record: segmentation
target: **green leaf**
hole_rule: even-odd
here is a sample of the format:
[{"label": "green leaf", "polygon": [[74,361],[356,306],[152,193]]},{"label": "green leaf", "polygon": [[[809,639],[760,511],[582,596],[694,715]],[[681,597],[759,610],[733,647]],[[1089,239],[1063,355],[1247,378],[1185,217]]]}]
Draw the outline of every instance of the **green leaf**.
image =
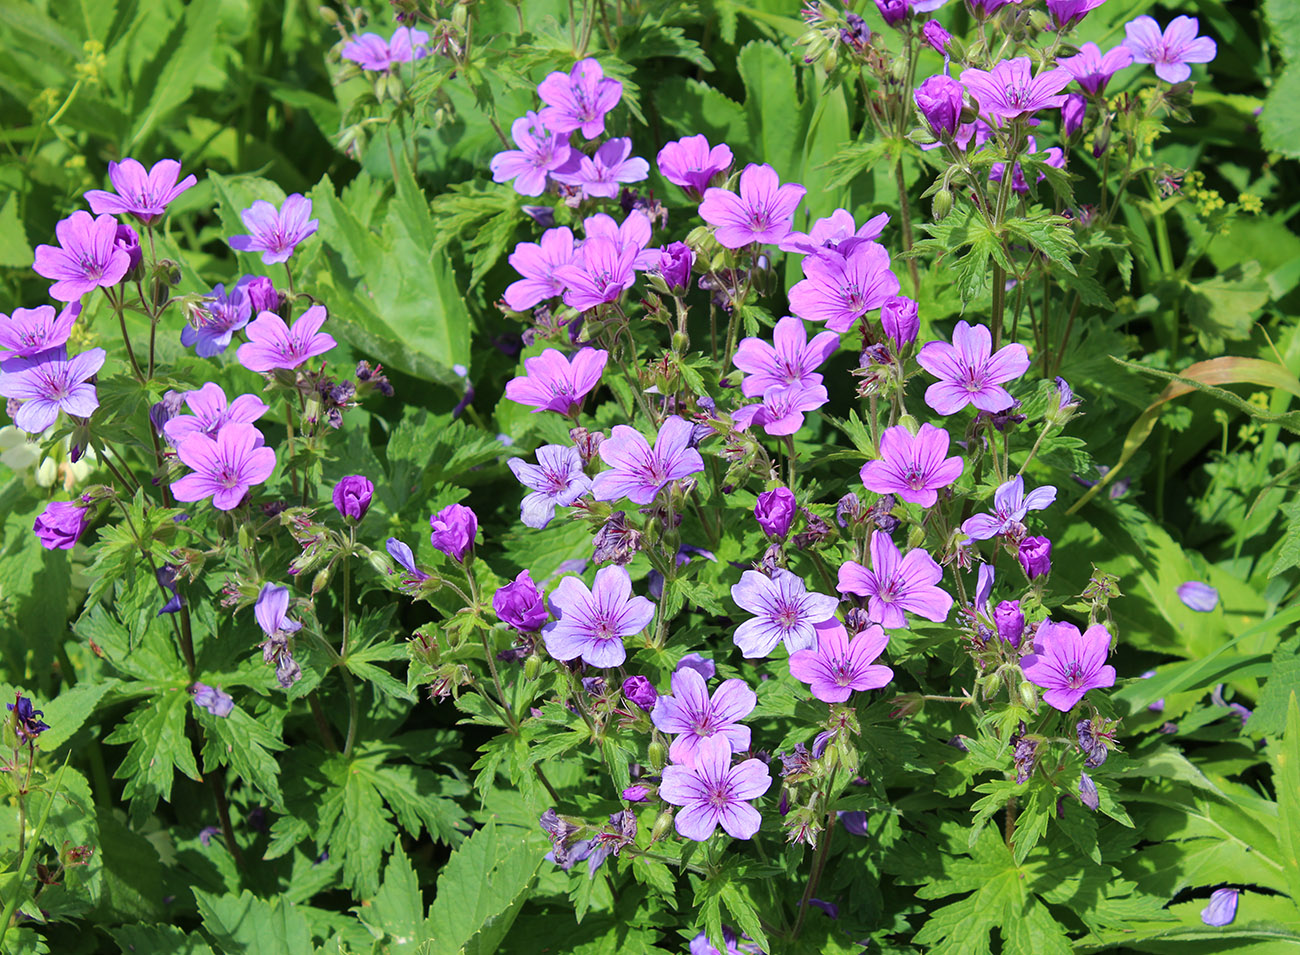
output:
[{"label": "green leaf", "polygon": [[341,863],[344,882],[360,896],[369,897],[378,892],[383,850],[394,841],[397,832],[370,773],[364,771],[367,762],[347,760],[339,755],[322,768],[333,784],[324,794],[320,807],[320,832],[316,833],[318,844],[325,844]]},{"label": "green leaf", "polygon": [[198,888],[192,888],[204,926],[224,951],[244,955],[285,955],[289,953],[310,953],[314,951],[311,929],[306,918],[296,905],[277,898],[268,901],[254,897],[247,889],[238,896],[210,894]]},{"label": "green leaf", "polygon": [[1287,66],[1272,86],[1263,106],[1259,124],[1263,143],[1266,148],[1293,158],[1300,157],[1300,117],[1293,105],[1300,100],[1300,60]]},{"label": "green leaf", "polygon": [[1011,235],[1027,241],[1051,260],[1072,274],[1076,271],[1073,259],[1081,253],[1073,228],[1064,217],[1043,212],[1028,219],[1010,218],[1004,225],[1004,229]]},{"label": "green leaf", "polygon": [[144,953],[157,953],[161,955],[212,955],[212,950],[199,934],[192,932],[187,934],[175,925],[130,925],[108,930],[123,955],[140,955]]},{"label": "green leaf", "polygon": [[392,955],[414,955],[423,937],[425,914],[419,883],[399,840],[393,847],[379,892],[364,906],[357,910],[359,918],[369,926],[383,933],[388,939],[386,950]]},{"label": "green leaf", "polygon": [[110,678],[100,683],[81,683],[61,693],[54,699],[43,705],[45,720],[51,728],[42,735],[40,741],[42,750],[52,753],[69,740],[93,714],[96,707],[104,695],[121,684],[117,679]]},{"label": "green leaf", "polygon": [[207,732],[202,753],[205,771],[219,764],[230,766],[240,779],[253,785],[269,799],[276,810],[283,812],[283,799],[279,782],[279,766],[272,753],[285,749],[285,744],[261,722],[253,718],[241,707],[235,706],[226,717],[218,717],[199,709],[196,716]]},{"label": "green leaf", "polygon": [[1274,785],[1278,800],[1279,844],[1282,868],[1286,875],[1292,901],[1300,910],[1300,705],[1293,691],[1288,699],[1285,735],[1274,756]]},{"label": "green leaf", "polygon": [[117,729],[105,739],[105,743],[130,743],[130,747],[114,775],[125,780],[124,796],[130,800],[133,819],[140,820],[153,811],[159,799],[170,799],[174,771],[178,770],[196,781],[202,779],[195,761],[191,742],[185,732],[186,715],[190,696],[179,687],[150,698],[131,712]]},{"label": "green leaf", "polygon": [[783,180],[788,180],[800,173],[803,140],[800,105],[797,98],[794,70],[789,55],[773,44],[765,41],[753,41],[743,46],[737,59],[737,66],[746,89],[745,110],[749,128],[749,141],[764,161],[772,166]]},{"label": "green leaf", "polygon": [[199,74],[211,60],[223,5],[221,0],[196,0],[186,5],[183,18],[178,21],[154,61],[146,66],[134,91],[132,113],[137,119],[131,133],[122,147],[122,155],[128,155],[150,135],[167,113],[183,104],[190,98]]}]

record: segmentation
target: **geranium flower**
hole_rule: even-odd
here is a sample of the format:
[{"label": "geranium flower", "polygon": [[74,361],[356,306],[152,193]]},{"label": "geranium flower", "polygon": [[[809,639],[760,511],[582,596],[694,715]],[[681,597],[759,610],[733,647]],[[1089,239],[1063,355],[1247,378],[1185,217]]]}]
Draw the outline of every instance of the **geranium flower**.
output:
[{"label": "geranium flower", "polygon": [[922,425],[915,436],[902,425],[885,429],[880,438],[880,459],[867,462],[860,471],[861,480],[867,489],[883,494],[894,494],[906,501],[930,508],[937,502],[937,491],[952,484],[962,472],[964,464],[960,456],[946,457],[950,441],[947,431],[927,423]]},{"label": "geranium flower", "polygon": [[815,626],[833,618],[840,601],[837,597],[807,592],[803,579],[788,570],[777,568],[771,576],[752,570],[743,573],[739,582],[731,587],[731,595],[736,604],[755,616],[741,624],[733,635],[733,641],[747,658],[766,657],[782,641],[790,653],[812,646],[815,640]]},{"label": "geranium flower", "polygon": [[809,343],[804,323],[795,316],[785,316],[774,327],[772,345],[757,337],[745,338],[740,342],[733,359],[734,366],[747,373],[741,384],[741,393],[747,397],[760,397],[771,388],[797,384],[808,386],[822,384],[822,376],[813,372],[839,347],[839,337],[835,332],[825,331],[818,333]]},{"label": "geranium flower", "polygon": [[851,213],[843,209],[837,209],[830,216],[816,220],[808,233],[791,232],[780,241],[778,247],[784,251],[805,255],[823,251],[831,251],[846,255],[858,245],[878,239],[890,219],[889,213],[881,213],[865,222],[861,228],[857,227]]},{"label": "geranium flower", "polygon": [[177,447],[178,458],[193,471],[172,484],[171,491],[177,501],[191,502],[212,496],[213,507],[227,511],[237,507],[253,485],[262,484],[269,478],[276,465],[275,451],[264,446],[262,435],[250,424],[228,424],[214,438],[200,432],[191,433]]},{"label": "geranium flower", "polygon": [[279,209],[266,200],[258,200],[248,209],[241,212],[241,219],[249,234],[232,236],[228,241],[231,248],[241,252],[261,252],[263,264],[285,263],[293,254],[298,246],[318,230],[319,220],[311,219],[312,201],[299,194],[292,194],[286,198]]},{"label": "geranium flower", "polygon": [[15,308],[10,316],[0,314],[0,361],[18,357],[29,357],[66,344],[81,310],[80,302],[68,303],[57,315],[53,307],[44,305],[32,309]]},{"label": "geranium flower", "polygon": [[64,345],[31,356],[13,357],[0,362],[0,396],[22,401],[12,420],[18,428],[31,434],[40,434],[54,424],[60,411],[79,418],[89,418],[99,406],[96,389],[89,381],[104,364],[106,353],[103,348],[95,348],[68,358]]},{"label": "geranium flower", "polygon": [[133,158],[128,158],[119,163],[110,161],[108,169],[110,181],[116,194],[101,190],[88,190],[84,195],[94,214],[131,215],[144,225],[148,226],[161,219],[170,203],[198,182],[193,174],[177,182],[182,167],[178,161],[170,159],[158,160],[147,173],[142,164]]},{"label": "geranium flower", "polygon": [[110,215],[101,215],[95,218],[85,211],[77,211],[56,224],[55,231],[59,246],[38,245],[35,250],[33,270],[43,277],[54,280],[49,292],[51,298],[65,302],[75,302],[98,287],[108,288],[119,284],[130,268],[130,254],[117,246],[118,222]]},{"label": "geranium flower", "polygon": [[548,173],[560,168],[570,159],[571,151],[567,135],[547,127],[535,112],[529,111],[525,116],[515,120],[511,127],[511,137],[519,149],[505,150],[494,155],[489,164],[494,182],[502,183],[513,180],[515,191],[524,196],[540,196],[545,190]]},{"label": "geranium flower", "polygon": [[917,356],[918,363],[928,372],[941,380],[927,388],[924,401],[940,415],[952,415],[970,403],[981,411],[996,412],[1012,407],[1014,402],[1011,396],[1001,385],[1022,375],[1029,368],[1030,362],[1025,346],[1016,343],[1006,344],[993,355],[991,333],[986,326],[959,321],[955,326],[952,344],[933,340],[922,347]]},{"label": "geranium flower", "polygon": [[584,197],[615,198],[619,195],[620,184],[636,182],[646,179],[649,173],[649,163],[640,157],[631,157],[632,142],[630,138],[616,138],[605,141],[592,157],[575,151],[565,169],[556,169],[552,175],[558,182],[580,188]]},{"label": "geranium flower", "polygon": [[735,839],[751,839],[761,826],[761,815],[747,801],[763,795],[771,785],[770,770],[760,759],[748,759],[732,767],[730,748],[723,739],[709,739],[702,744],[695,765],[665,767],[658,793],[666,803],[682,807],[674,816],[674,825],[679,835],[697,841],[707,840],[719,825]]},{"label": "geranium flower", "polygon": [[1040,624],[1034,638],[1034,653],[1023,658],[1021,668],[1026,679],[1045,690],[1043,700],[1053,707],[1063,712],[1069,711],[1081,700],[1089,689],[1114,686],[1116,676],[1115,667],[1104,664],[1110,648],[1111,636],[1103,625],[1095,624],[1082,633],[1072,624],[1047,620]]},{"label": "geranium flower", "polygon": [[599,382],[608,357],[608,351],[590,348],[582,348],[569,360],[555,348],[547,348],[541,355],[524,359],[525,375],[516,377],[506,384],[505,397],[517,403],[534,407],[534,413],[550,410],[567,415],[575,411],[583,399]]},{"label": "geranium flower", "polygon": [[847,255],[819,253],[805,257],[801,263],[805,278],[791,288],[789,295],[790,308],[793,313],[808,320],[824,322],[830,330],[841,333],[849,330],[856,320],[872,310],[880,307],[900,290],[899,280],[890,269],[890,259],[887,250],[878,243],[871,242],[855,246]]},{"label": "geranium flower", "polygon": [[1077,55],[1059,60],[1057,65],[1062,69],[1068,71],[1081,88],[1093,95],[1103,93],[1107,84],[1114,74],[1133,63],[1133,52],[1128,46],[1122,45],[1116,46],[1103,55],[1097,44],[1090,42],[1081,45]]},{"label": "geranium flower", "polygon": [[224,284],[219,284],[213,288],[210,298],[203,302],[199,314],[200,324],[196,327],[187,323],[181,330],[180,340],[184,347],[194,347],[198,357],[209,358],[224,352],[231,342],[234,332],[245,327],[252,316],[252,303],[246,289],[253,279],[246,277],[226,292]]},{"label": "geranium flower", "polygon": [[412,62],[430,56],[429,34],[402,25],[395,30],[390,40],[385,41],[382,36],[372,33],[361,34],[344,45],[341,54],[342,58],[356,63],[364,70],[375,72],[387,72],[396,64]]},{"label": "geranium flower", "polygon": [[753,710],[757,702],[756,693],[741,679],[726,680],[717,687],[711,698],[704,677],[695,668],[679,666],[671,678],[672,695],[660,697],[652,714],[652,722],[663,733],[676,735],[669,747],[669,756],[673,763],[693,764],[702,743],[713,738],[723,738],[730,752],[741,752],[750,748],[751,730],[739,722]]},{"label": "geranium flower", "polygon": [[554,277],[565,284],[564,302],[579,311],[585,311],[601,304],[616,301],[636,280],[634,265],[637,253],[634,249],[621,247],[617,242],[603,235],[585,240],[572,264],[556,267]]},{"label": "geranium flower", "polygon": [[548,653],[557,660],[566,661],[580,658],[593,667],[612,667],[621,665],[627,657],[623,639],[643,631],[655,617],[654,603],[642,596],[633,596],[630,575],[622,566],[607,566],[597,571],[590,590],[578,576],[565,576],[551,594],[548,602],[553,620],[542,627],[542,636]]},{"label": "geranium flower", "polygon": [[222,388],[214,382],[207,382],[200,389],[184,393],[184,403],[193,414],[173,416],[163,424],[163,432],[173,446],[177,446],[191,434],[198,433],[214,436],[225,426],[232,423],[251,424],[264,415],[270,407],[253,394],[240,395],[229,403]]},{"label": "geranium flower", "polygon": [[794,434],[803,426],[805,413],[821,408],[829,399],[826,389],[822,384],[807,385],[799,383],[769,388],[764,394],[762,403],[742,407],[733,412],[732,417],[737,428],[746,429],[756,424],[762,427],[767,435],[782,436]]},{"label": "geranium flower", "polygon": [[337,343],[333,337],[319,331],[328,316],[323,305],[313,305],[302,314],[290,328],[278,314],[264,310],[245,329],[249,341],[237,348],[236,358],[245,368],[255,372],[268,372],[278,369],[294,369],[311,358],[333,349]]},{"label": "geranium flower", "polygon": [[507,306],[516,311],[525,311],[548,299],[563,295],[565,284],[554,274],[557,268],[574,263],[576,257],[573,233],[567,226],[545,230],[538,243],[520,242],[508,258],[509,264],[524,277],[507,287],[503,297]]},{"label": "geranium flower", "polygon": [[724,248],[737,249],[752,243],[775,244],[790,233],[795,209],[807,191],[799,184],[781,184],[778,175],[770,165],[749,164],[741,174],[739,182],[739,194],[716,188],[708,188],[699,207],[699,214],[707,223],[715,227],[715,238]]},{"label": "geranium flower", "polygon": [[609,215],[602,213],[587,217],[583,222],[583,233],[588,240],[603,236],[615,242],[621,253],[632,249],[636,254],[632,264],[635,269],[643,270],[655,267],[659,260],[659,250],[647,248],[651,240],[653,228],[648,216],[640,209],[632,209],[622,223],[618,223]]},{"label": "geranium flower", "polygon": [[817,699],[832,703],[846,701],[853,692],[883,687],[893,679],[893,670],[887,666],[873,664],[888,644],[888,637],[879,625],[872,624],[861,631],[849,642],[845,627],[837,620],[832,619],[816,626],[816,648],[802,649],[791,655],[789,665],[790,674],[802,682],[810,684],[811,691]]},{"label": "geranium flower", "polygon": [[1064,98],[1060,94],[1073,78],[1066,70],[1056,69],[1041,71],[1036,77],[1032,73],[1032,64],[1029,56],[996,62],[991,71],[967,69],[962,72],[960,81],[974,99],[979,102],[981,116],[992,119],[995,126],[1001,120],[1032,114],[1042,109],[1059,107]]},{"label": "geranium flower", "polygon": [[506,462],[518,480],[534,492],[525,497],[521,505],[521,521],[526,526],[537,529],[545,528],[554,517],[557,506],[567,507],[591,490],[592,482],[583,472],[583,463],[577,447],[560,445],[548,445],[538,448],[536,453],[538,464],[529,464],[521,458],[513,458]]},{"label": "geranium flower", "polygon": [[1186,81],[1191,75],[1190,63],[1208,63],[1217,56],[1217,45],[1212,38],[1198,36],[1199,22],[1197,18],[1185,16],[1175,17],[1162,33],[1158,24],[1152,17],[1143,15],[1127,23],[1124,45],[1132,51],[1134,62],[1153,64],[1156,75],[1170,84]]},{"label": "geranium flower", "polygon": [[995,490],[993,514],[976,514],[966,520],[961,527],[962,531],[974,540],[985,540],[1000,535],[1024,535],[1023,520],[1029,510],[1041,510],[1053,503],[1058,491],[1054,486],[1041,486],[1025,495],[1023,478],[1018,475]]},{"label": "geranium flower", "polygon": [[605,133],[605,115],[615,107],[621,98],[622,83],[614,79],[606,78],[598,61],[592,58],[586,58],[577,62],[568,73],[552,72],[538,84],[538,95],[547,106],[540,111],[540,117],[547,127],[557,133],[569,133],[578,129],[588,141]]},{"label": "geranium flower", "polygon": [[668,484],[704,470],[702,456],[690,444],[694,428],[690,423],[678,416],[669,416],[661,426],[653,447],[637,430],[625,425],[615,425],[610,437],[601,443],[598,454],[610,468],[598,474],[593,481],[593,495],[597,501],[613,501],[625,497],[637,504],[649,505]]},{"label": "geranium flower", "polygon": [[870,570],[853,561],[846,562],[839,570],[838,591],[868,597],[868,618],[888,628],[906,627],[905,610],[935,622],[945,621],[953,603],[952,597],[936,585],[942,577],[942,569],[925,550],[916,547],[903,556],[888,535],[876,529],[871,539],[872,566]]},{"label": "geranium flower", "polygon": [[711,147],[705,135],[694,135],[666,144],[657,156],[657,164],[665,179],[682,188],[694,198],[698,199],[704,194],[713,178],[728,169],[733,161],[733,155],[726,143]]}]

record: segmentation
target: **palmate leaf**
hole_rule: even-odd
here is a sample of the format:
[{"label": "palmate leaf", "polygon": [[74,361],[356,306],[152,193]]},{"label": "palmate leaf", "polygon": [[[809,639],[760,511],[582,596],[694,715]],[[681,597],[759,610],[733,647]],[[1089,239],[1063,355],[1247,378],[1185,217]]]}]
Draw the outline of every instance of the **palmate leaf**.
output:
[{"label": "palmate leaf", "polygon": [[192,745],[185,732],[186,713],[190,703],[189,694],[177,687],[150,698],[130,713],[124,722],[105,739],[105,743],[130,743],[130,747],[114,775],[125,780],[124,796],[130,800],[132,817],[138,822],[152,812],[160,799],[169,799],[176,770],[195,780],[201,779],[194,755]]},{"label": "palmate leaf", "polygon": [[226,717],[217,717],[199,709],[195,715],[206,731],[202,753],[205,772],[218,765],[229,765],[238,778],[252,785],[267,797],[277,811],[283,811],[283,799],[279,782],[279,766],[272,753],[285,749],[285,744],[261,722],[253,718],[241,707],[235,706]]},{"label": "palmate leaf", "polygon": [[264,900],[256,897],[246,890],[237,896],[211,894],[198,888],[192,888],[205,927],[225,952],[238,952],[242,955],[284,955],[288,952],[309,954],[314,951],[311,929],[306,917],[298,906],[280,899]]}]

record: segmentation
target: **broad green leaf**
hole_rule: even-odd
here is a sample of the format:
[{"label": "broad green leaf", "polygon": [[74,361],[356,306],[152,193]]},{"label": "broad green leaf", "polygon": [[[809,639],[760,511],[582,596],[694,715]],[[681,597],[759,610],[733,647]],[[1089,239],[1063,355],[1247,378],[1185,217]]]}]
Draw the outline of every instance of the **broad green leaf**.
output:
[{"label": "broad green leaf", "polygon": [[183,104],[190,98],[198,75],[210,60],[220,20],[222,0],[195,0],[186,6],[183,19],[178,21],[154,62],[147,67],[133,93],[133,112],[136,122],[127,140],[122,146],[122,155],[128,155],[149,136],[167,113]]},{"label": "broad green leaf", "polygon": [[746,88],[745,110],[749,128],[749,140],[763,161],[771,165],[783,182],[789,181],[801,171],[802,164],[800,160],[804,135],[800,127],[801,111],[797,97],[794,70],[789,55],[773,44],[763,41],[753,41],[742,48],[737,60],[737,66]]},{"label": "broad green leaf", "polygon": [[162,955],[212,955],[212,950],[197,932],[186,933],[175,925],[127,925],[108,931],[124,955],[139,955],[147,952]]},{"label": "broad green leaf", "polygon": [[1274,788],[1278,797],[1280,862],[1286,875],[1293,904],[1300,910],[1300,705],[1297,701],[1297,694],[1293,691],[1288,700],[1285,735],[1274,755]]},{"label": "broad green leaf", "polygon": [[278,811],[283,811],[283,799],[279,782],[279,766],[272,753],[285,749],[285,744],[261,722],[253,718],[241,706],[235,706],[226,717],[218,717],[199,709],[196,716],[205,729],[205,744],[202,752],[205,770],[209,770],[219,764],[230,766],[238,778],[254,786],[267,797]]},{"label": "broad green leaf", "polygon": [[357,911],[359,916],[367,925],[384,933],[387,937],[387,950],[393,955],[413,955],[424,938],[425,911],[419,883],[399,840],[393,847],[379,892]]},{"label": "broad green leaf", "polygon": [[125,780],[124,796],[131,801],[132,816],[140,820],[154,809],[159,799],[170,799],[174,774],[176,769],[195,780],[201,779],[190,741],[185,732],[186,715],[190,702],[189,694],[177,687],[151,698],[131,712],[117,729],[105,739],[106,743],[130,743],[130,747],[114,775]]},{"label": "broad green leaf", "polygon": [[278,898],[268,901],[255,897],[247,889],[238,896],[212,894],[195,887],[193,892],[204,925],[224,951],[246,955],[285,955],[292,952],[308,955],[315,950],[311,942],[312,933],[307,919],[297,906]]}]

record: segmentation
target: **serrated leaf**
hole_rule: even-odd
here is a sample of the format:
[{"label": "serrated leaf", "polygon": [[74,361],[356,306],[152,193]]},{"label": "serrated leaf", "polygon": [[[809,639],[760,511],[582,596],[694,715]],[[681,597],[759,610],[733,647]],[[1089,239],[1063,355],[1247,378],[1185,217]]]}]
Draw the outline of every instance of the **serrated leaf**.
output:
[{"label": "serrated leaf", "polygon": [[279,766],[272,753],[285,749],[285,744],[263,724],[251,716],[239,706],[235,706],[226,717],[218,717],[202,710],[197,711],[197,717],[206,730],[206,738],[202,753],[205,771],[219,764],[230,766],[240,779],[254,786],[268,798],[277,811],[283,811],[283,799],[279,782]]},{"label": "serrated leaf", "polygon": [[134,709],[104,742],[109,743],[130,743],[130,747],[114,775],[126,781],[123,795],[130,800],[133,818],[141,819],[155,808],[159,799],[166,800],[170,798],[174,774],[177,769],[194,780],[201,779],[190,741],[185,732],[186,712],[190,702],[188,693],[177,687],[152,698]]},{"label": "serrated leaf", "polygon": [[255,897],[247,889],[238,896],[212,894],[197,888],[192,888],[205,929],[212,934],[224,951],[238,952],[242,955],[284,955],[288,953],[309,953],[314,951],[311,929],[306,918],[296,905],[277,898],[268,901]]},{"label": "serrated leaf", "polygon": [[393,847],[379,892],[357,911],[361,920],[387,936],[386,949],[392,955],[405,955],[416,952],[419,944],[425,940],[423,934],[425,915],[423,901],[416,875],[399,841]]},{"label": "serrated leaf", "polygon": [[109,933],[124,955],[140,955],[144,953],[156,953],[168,955],[212,955],[212,950],[204,939],[196,932],[186,933],[178,926],[164,925],[129,925],[111,929]]}]

